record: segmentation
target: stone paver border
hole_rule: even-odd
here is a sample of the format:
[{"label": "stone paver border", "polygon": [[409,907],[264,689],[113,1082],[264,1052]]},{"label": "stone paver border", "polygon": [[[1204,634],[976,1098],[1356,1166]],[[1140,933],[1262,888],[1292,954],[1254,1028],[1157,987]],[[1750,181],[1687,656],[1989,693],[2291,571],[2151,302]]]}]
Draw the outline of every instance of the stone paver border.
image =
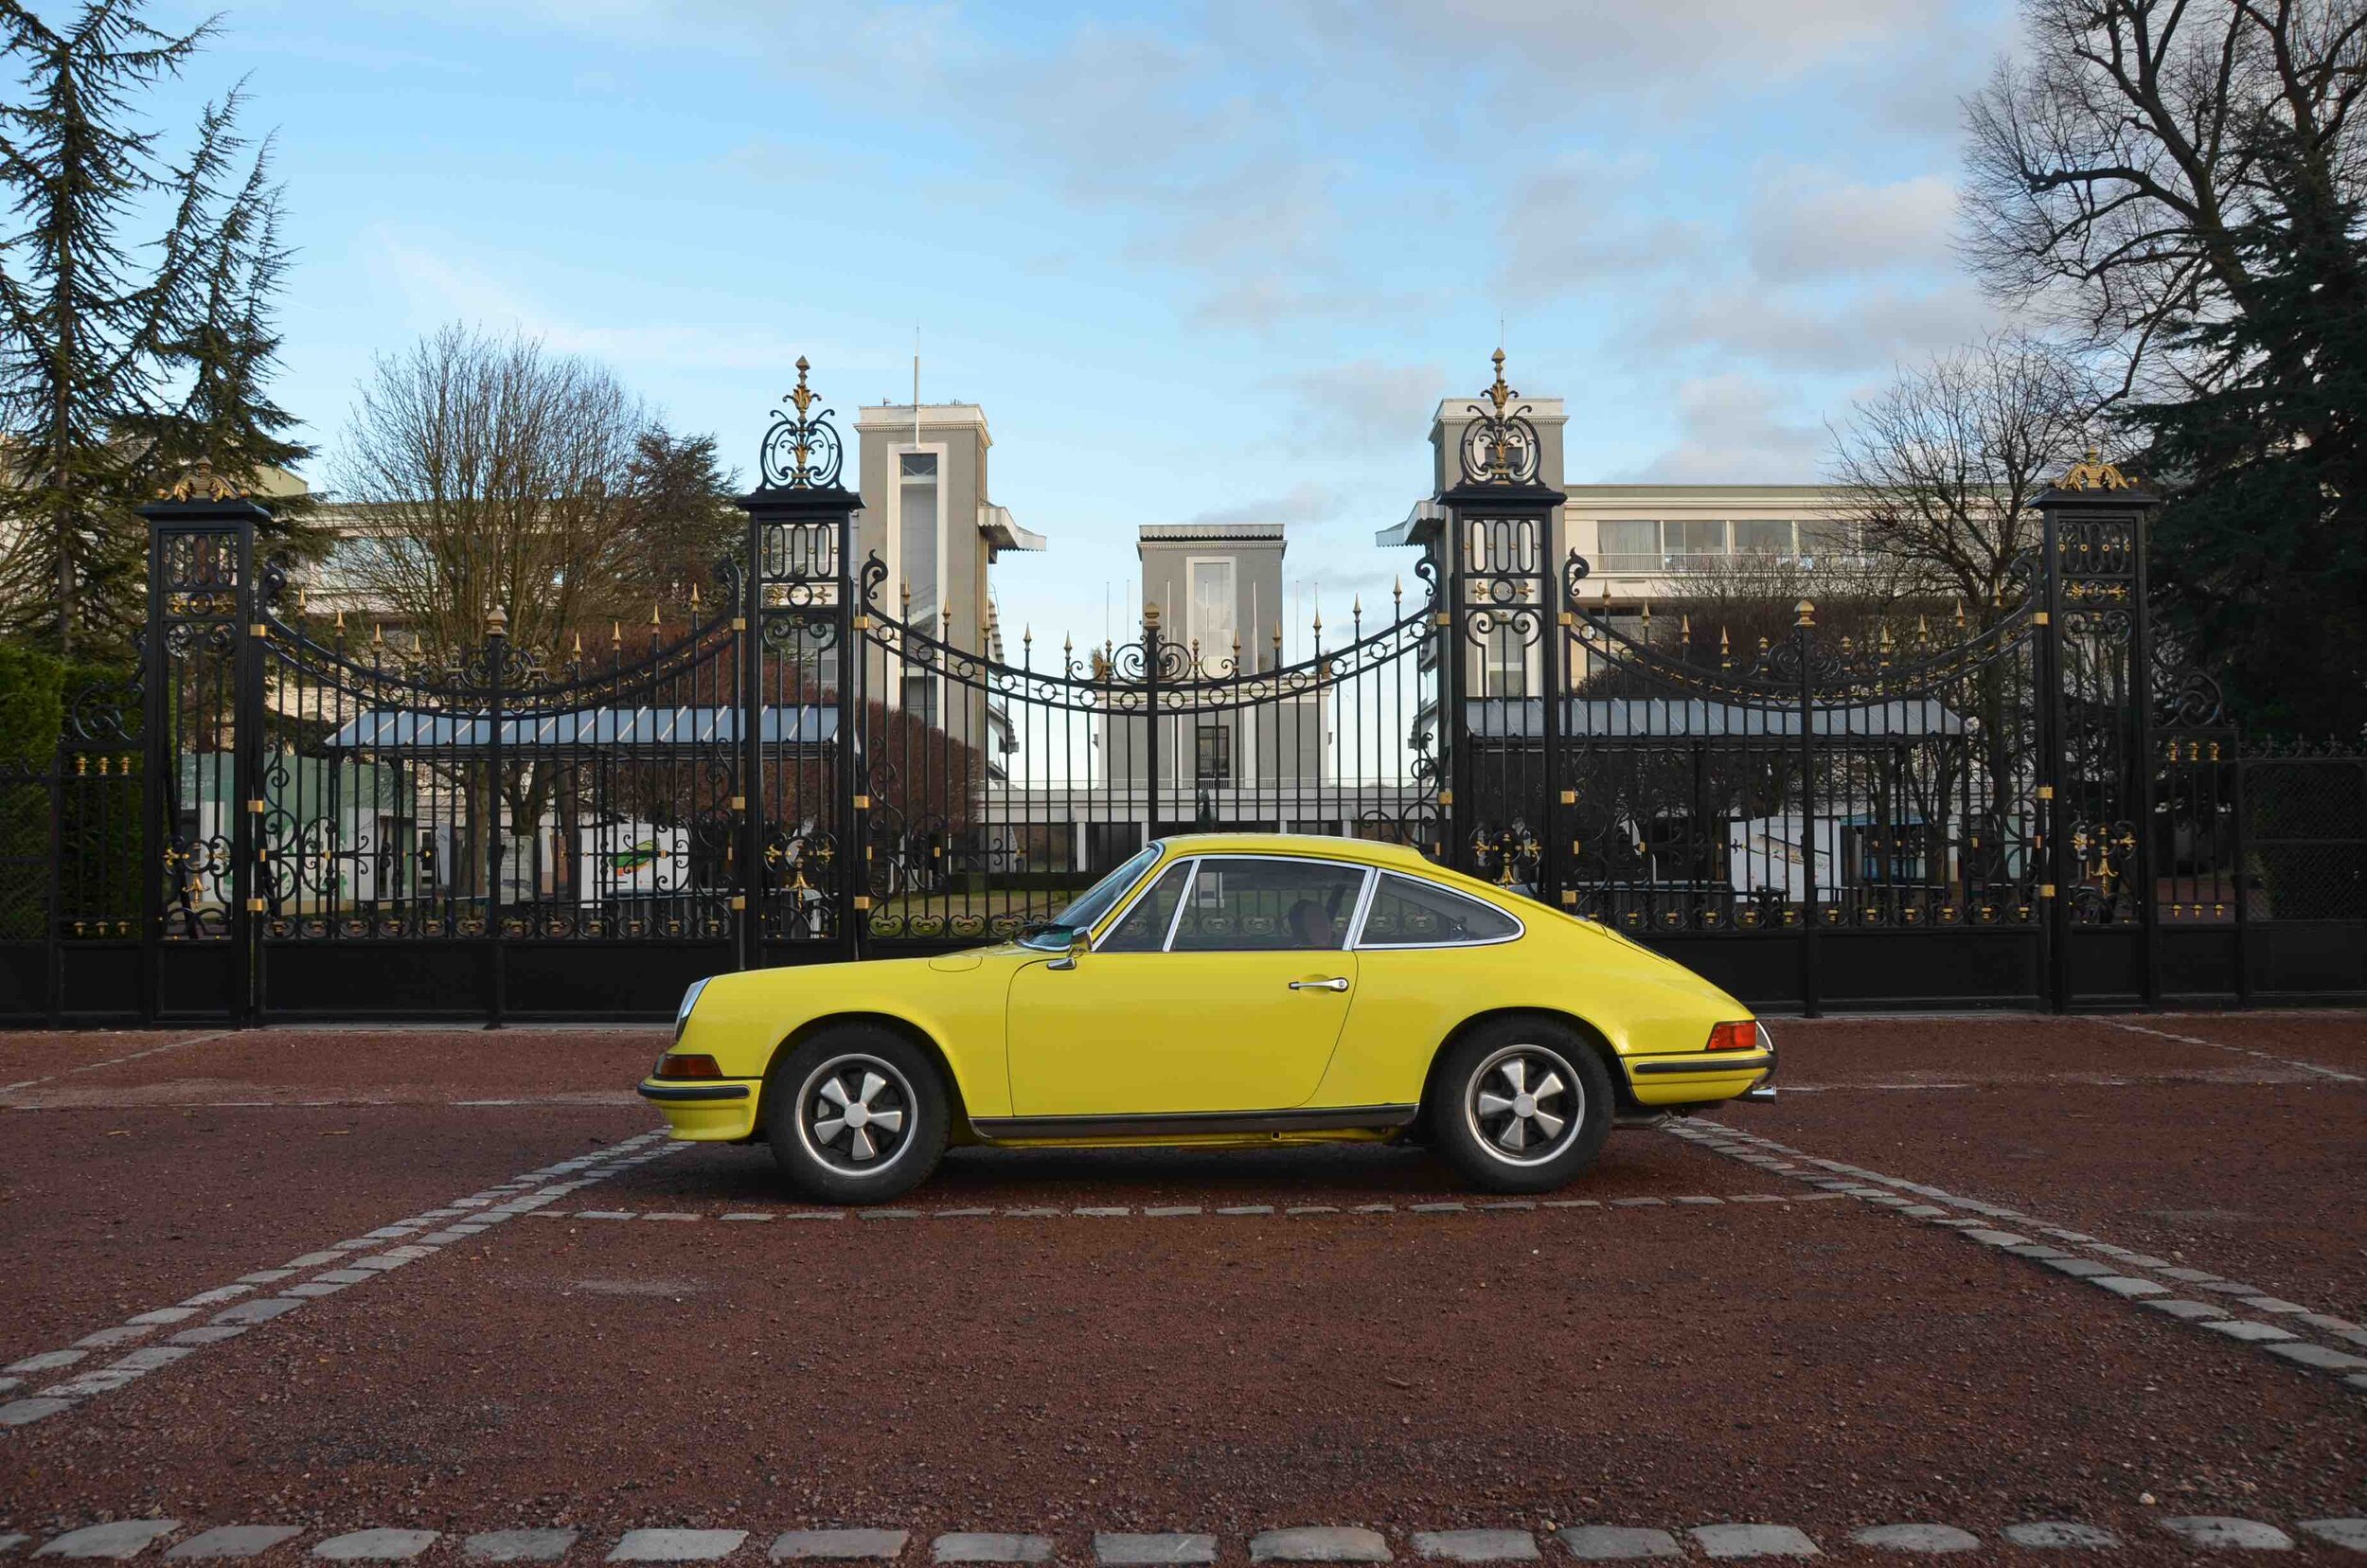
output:
[{"label": "stone paver border", "polygon": [[[1685,1559],[1696,1554],[1715,1559],[1807,1558],[1849,1548],[1909,1554],[1963,1552],[1993,1544],[2073,1553],[2118,1550],[2125,1542],[2114,1531],[2075,1520],[2009,1523],[1989,1538],[1969,1527],[1925,1521],[1876,1525],[1820,1541],[1799,1526],[1768,1523],[1713,1523],[1679,1530],[1626,1524],[1571,1525],[1554,1531],[1554,1552],[1525,1528],[1457,1528],[1406,1532],[1401,1541],[1407,1559],[1465,1562],[1522,1562],[1568,1557],[1583,1562]],[[486,1531],[457,1540],[461,1560],[484,1563],[604,1559],[613,1562],[702,1562],[746,1558],[756,1538],[747,1529],[659,1527],[626,1530],[607,1545],[576,1529],[556,1526]],[[228,1525],[201,1530],[166,1548],[162,1544],[183,1528],[179,1520],[99,1521],[48,1539],[32,1556],[121,1560],[151,1553],[167,1560],[235,1560],[290,1546],[307,1532],[297,1525]],[[1401,1560],[1388,1534],[1365,1526],[1300,1526],[1258,1531],[1245,1542],[1252,1562],[1382,1563]],[[914,1562],[913,1535],[903,1528],[795,1528],[772,1537],[764,1552],[770,1561]],[[1107,1568],[1202,1568],[1223,1557],[1226,1542],[1215,1533],[1096,1532],[1089,1538],[1092,1559]],[[1039,1564],[1082,1559],[1077,1540],[1055,1535],[956,1530],[929,1540],[928,1557],[946,1564]],[[335,1563],[412,1561],[449,1538],[432,1529],[378,1526],[327,1536],[311,1544],[307,1557]],[[2231,1516],[2168,1516],[2151,1523],[2198,1549],[2282,1550],[2297,1543],[2278,1523]],[[2292,1528],[2315,1542],[2367,1550],[2367,1517],[2298,1521]],[[0,1557],[22,1548],[31,1537],[0,1533]]]}]

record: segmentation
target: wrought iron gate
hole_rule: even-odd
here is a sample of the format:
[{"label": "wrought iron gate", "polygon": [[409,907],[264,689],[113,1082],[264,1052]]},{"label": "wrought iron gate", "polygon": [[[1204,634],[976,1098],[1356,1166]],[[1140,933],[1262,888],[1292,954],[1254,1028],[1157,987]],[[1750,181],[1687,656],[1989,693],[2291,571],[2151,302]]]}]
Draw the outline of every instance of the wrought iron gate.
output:
[{"label": "wrought iron gate", "polygon": [[432,658],[412,635],[311,613],[304,590],[254,550],[261,506],[218,489],[151,505],[151,607],[137,684],[75,693],[49,765],[0,764],[0,1017],[58,1022],[412,1017],[466,1020],[664,1017],[688,980],[725,969],[938,951],[1013,935],[1156,836],[1198,829],[1325,832],[1397,842],[1666,952],[1759,1007],[2101,1007],[2367,997],[2367,758],[2355,750],[2249,744],[2224,719],[2212,681],[2156,645],[2145,612],[2145,527],[2156,499],[2090,464],[2044,498],[2044,543],[2005,600],[1967,613],[1933,603],[1845,622],[1804,600],[1784,633],[1746,649],[1712,628],[1622,625],[1587,599],[1588,562],[1553,547],[1558,493],[1537,483],[1537,436],[1501,378],[1475,416],[1411,590],[1287,655],[1280,633],[1212,649],[1175,637],[1151,609],[1133,636],[1084,647],[916,611],[877,558],[857,561],[858,495],[840,485],[841,447],[800,381],[767,438],[739,547],[686,624],[596,634],[562,650],[516,649],[495,606],[475,647]]}]

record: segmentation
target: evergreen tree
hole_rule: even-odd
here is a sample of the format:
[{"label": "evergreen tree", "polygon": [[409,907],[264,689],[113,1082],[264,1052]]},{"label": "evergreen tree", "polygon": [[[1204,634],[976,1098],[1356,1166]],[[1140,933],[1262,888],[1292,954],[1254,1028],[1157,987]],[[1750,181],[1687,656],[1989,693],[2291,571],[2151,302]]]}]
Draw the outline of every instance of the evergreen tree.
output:
[{"label": "evergreen tree", "polygon": [[[183,388],[177,405],[160,414],[137,416],[125,423],[154,474],[168,476],[202,468],[250,484],[270,470],[290,471],[314,454],[314,448],[291,438],[298,419],[274,402],[267,386],[281,343],[272,313],[290,255],[279,241],[280,193],[267,182],[268,146],[225,213],[205,271],[202,300],[180,331],[159,347],[168,382]],[[272,498],[274,520],[260,530],[266,542],[310,555],[326,543],[309,525],[318,501],[309,492]]]},{"label": "evergreen tree", "polygon": [[[146,0],[84,0],[70,21],[53,27],[18,0],[0,0],[0,49],[19,76],[0,100],[0,177],[14,227],[0,237],[0,414],[6,414],[7,483],[0,487],[0,624],[73,654],[120,648],[138,620],[145,537],[133,508],[170,477],[190,445],[167,424],[213,404],[245,403],[276,347],[263,324],[283,260],[260,160],[238,182],[240,94],[205,108],[185,154],[171,159],[159,131],[137,121],[134,98],[181,70],[215,30],[211,21],[183,34],[165,33],[141,19]],[[215,464],[226,478],[247,481],[254,437],[276,437],[286,418],[267,403],[209,416],[217,432],[240,437]],[[162,235],[143,240],[127,231],[151,204],[166,209]]]},{"label": "evergreen tree", "polygon": [[2257,730],[2357,736],[2367,730],[2367,456],[2360,421],[2367,417],[2367,255],[2359,206],[2324,177],[2323,161],[2300,156],[2289,136],[2262,128],[2263,177],[2273,186],[2285,222],[2253,221],[2236,234],[2253,278],[2241,310],[2186,329],[2184,342],[2212,364],[2209,389],[2184,401],[2139,405],[2132,418],[2151,440],[2147,470],[2165,483],[2171,495],[2154,527],[2151,563],[2170,629],[2198,662],[2218,673],[2234,714]]},{"label": "evergreen tree", "polygon": [[721,469],[713,436],[681,437],[655,426],[638,436],[627,473],[628,489],[620,521],[634,542],[632,579],[625,585],[627,593],[669,598],[685,595],[693,582],[711,588],[716,562],[739,553],[746,517],[730,504],[737,477]]}]

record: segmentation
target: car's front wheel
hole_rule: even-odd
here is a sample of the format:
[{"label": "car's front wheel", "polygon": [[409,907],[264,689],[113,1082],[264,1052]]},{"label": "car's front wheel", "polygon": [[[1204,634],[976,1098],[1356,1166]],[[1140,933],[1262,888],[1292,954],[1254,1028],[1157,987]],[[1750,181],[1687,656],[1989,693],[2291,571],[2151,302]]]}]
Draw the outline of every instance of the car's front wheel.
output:
[{"label": "car's front wheel", "polygon": [[1567,1028],[1541,1021],[1509,1019],[1480,1025],[1452,1045],[1433,1075],[1426,1117],[1435,1149],[1471,1184],[1486,1190],[1512,1193],[1539,1192],[1561,1186],[1591,1167],[1611,1127],[1612,1093],[1607,1071],[1597,1054]]},{"label": "car's front wheel", "polygon": [[934,1169],[946,1146],[950,1122],[949,1094],[933,1061],[907,1040],[884,1028],[852,1026],[828,1030],[804,1042],[775,1064],[765,1088],[764,1118],[767,1136],[783,1175],[801,1193],[822,1201],[857,1204],[885,1202],[913,1189]]}]

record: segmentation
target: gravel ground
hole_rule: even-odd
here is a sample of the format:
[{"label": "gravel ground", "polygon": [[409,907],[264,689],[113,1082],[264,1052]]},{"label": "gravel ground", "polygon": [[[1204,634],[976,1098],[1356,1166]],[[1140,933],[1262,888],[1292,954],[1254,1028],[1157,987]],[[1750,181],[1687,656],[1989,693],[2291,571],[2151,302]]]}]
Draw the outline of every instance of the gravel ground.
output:
[{"label": "gravel ground", "polygon": [[1936,1234],[1835,1203],[1692,1213],[1646,1209],[1303,1221],[924,1221],[716,1232],[523,1221],[372,1290],[340,1297],[92,1406],[82,1417],[16,1434],[24,1485],[109,1514],[372,1521],[472,1529],[525,1523],[858,1523],[888,1513],[919,1528],[1255,1528],[1287,1517],[1400,1525],[1591,1518],[1768,1517],[1829,1527],[1911,1517],[1984,1523],[2056,1516],[2127,1524],[2146,1491],[2180,1512],[2357,1511],[2367,1437],[2340,1385],[2260,1367],[2256,1356]]},{"label": "gravel ground", "polygon": [[413,1107],[249,1110],[0,1113],[0,1254],[12,1261],[0,1271],[0,1363],[65,1344],[129,1314],[163,1307],[540,1164],[646,1128],[646,1113],[562,1108],[438,1110]]},{"label": "gravel ground", "polygon": [[[2367,1513],[2367,1401],[2340,1382],[1852,1201],[1624,1207],[1617,1200],[1806,1190],[1658,1132],[1621,1132],[1574,1192],[1604,1208],[1411,1214],[1412,1203],[1476,1201],[1417,1149],[1307,1148],[1252,1153],[955,1150],[917,1206],[995,1210],[970,1219],[729,1224],[721,1212],[792,1212],[762,1149],[699,1148],[616,1170],[560,1207],[705,1215],[694,1225],[524,1217],[0,1438],[0,1533],[157,1512],[200,1522],[435,1527],[717,1525],[757,1533],[821,1523],[938,1528],[1219,1530],[1230,1564],[1250,1529],[1312,1522],[1416,1528],[1768,1518],[1811,1528],[1833,1555],[1849,1527],[1926,1518],[1984,1532],[2022,1518],[2073,1518],[2120,1528],[2138,1543],[2114,1561],[2192,1561],[2156,1537],[2148,1513],[2225,1513],[2278,1521]],[[665,1042],[664,1030],[278,1030],[202,1041],[183,1033],[2,1037],[0,1105],[0,1363],[650,1126],[629,1089]],[[2367,1090],[2291,1064],[2367,1072],[2367,1015],[1893,1019],[1783,1023],[1785,1097],[1720,1118],[1818,1154],[2016,1206],[2354,1317],[2367,1315],[2367,1236],[2356,1196],[2367,1160]],[[1395,1204],[1392,1214],[1019,1219],[1013,1208]]]},{"label": "gravel ground", "polygon": [[[1784,1080],[1833,1085],[1826,1093],[1784,1093],[1776,1105],[1722,1111],[1717,1118],[1822,1155],[2030,1211],[2129,1246],[2234,1276],[2336,1314],[2367,1321],[2367,1238],[2359,1189],[2367,1171],[2367,1082],[2346,1083],[2274,1062],[2084,1022],[2024,1021],[2019,1025],[1940,1021],[1794,1025],[1784,1035]],[[2256,1026],[2298,1021],[2209,1016],[2145,1022],[2145,1026],[2274,1053],[2312,1050],[2328,1066],[2367,1055],[2367,1018],[2321,1014],[2303,1036]],[[1943,1060],[1928,1081],[1964,1087],[1872,1091],[1873,1082],[1910,1082],[1916,1056]]]}]

